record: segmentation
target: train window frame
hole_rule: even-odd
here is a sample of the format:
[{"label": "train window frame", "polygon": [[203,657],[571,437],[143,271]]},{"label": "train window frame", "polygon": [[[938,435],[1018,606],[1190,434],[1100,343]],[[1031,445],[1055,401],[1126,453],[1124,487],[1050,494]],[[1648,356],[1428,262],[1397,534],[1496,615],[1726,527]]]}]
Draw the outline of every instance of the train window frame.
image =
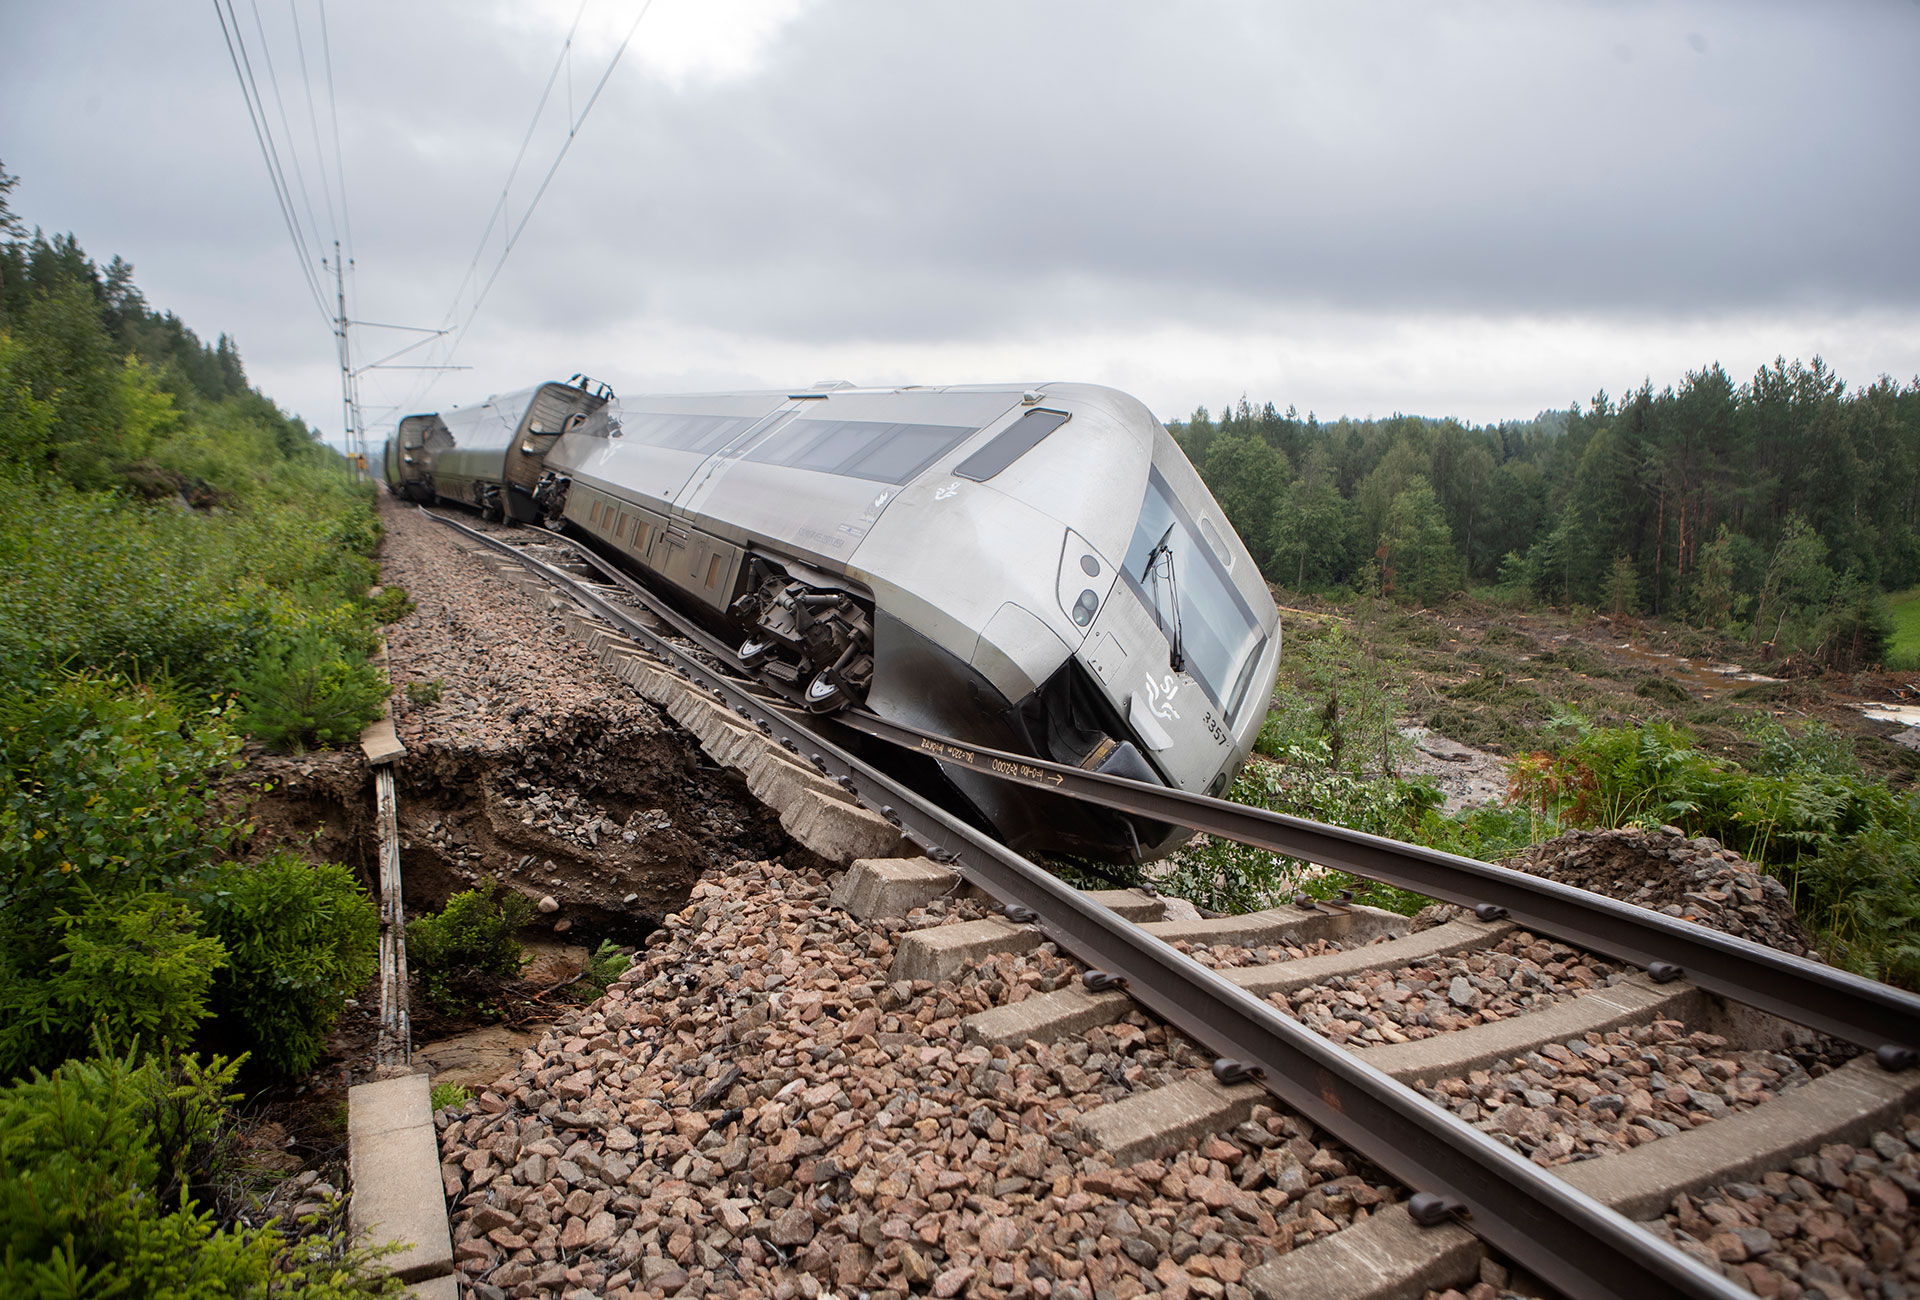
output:
[{"label": "train window frame", "polygon": [[972,453],[953,469],[954,476],[977,482],[989,481],[1008,468],[1071,419],[1071,413],[1047,408],[1032,408],[1023,412],[1021,417]]}]

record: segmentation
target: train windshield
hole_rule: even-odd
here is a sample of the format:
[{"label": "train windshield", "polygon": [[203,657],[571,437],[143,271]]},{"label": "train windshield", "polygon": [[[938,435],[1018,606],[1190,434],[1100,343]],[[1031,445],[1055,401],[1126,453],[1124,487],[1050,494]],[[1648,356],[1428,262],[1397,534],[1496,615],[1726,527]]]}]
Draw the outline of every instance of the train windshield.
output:
[{"label": "train windshield", "polygon": [[1264,639],[1257,619],[1217,557],[1156,467],[1150,471],[1149,483],[1124,566],[1124,578],[1172,640],[1177,634],[1187,670],[1231,720],[1239,709]]}]

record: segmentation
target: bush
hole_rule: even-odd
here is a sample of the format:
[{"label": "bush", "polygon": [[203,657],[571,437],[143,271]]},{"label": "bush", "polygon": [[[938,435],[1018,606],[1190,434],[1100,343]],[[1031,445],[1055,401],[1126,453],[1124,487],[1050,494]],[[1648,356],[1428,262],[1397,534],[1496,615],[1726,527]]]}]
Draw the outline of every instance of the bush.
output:
[{"label": "bush", "polygon": [[344,648],[329,637],[307,630],[270,639],[249,669],[235,676],[241,703],[240,724],[268,745],[300,751],[310,745],[331,745],[355,740],[363,729],[382,715],[388,688],[380,673],[365,663],[351,662]]},{"label": "bush", "polygon": [[399,621],[413,612],[415,605],[404,587],[391,583],[380,588],[378,595],[369,600],[370,613],[375,622],[381,625],[388,625]]},{"label": "bush", "polygon": [[1759,752],[1753,769],[1700,752],[1686,734],[1658,723],[1639,729],[1588,729],[1558,754],[1534,753],[1514,763],[1513,790],[1519,803],[1567,826],[1679,825],[1687,834],[1714,836],[1785,883],[1798,916],[1839,963],[1909,987],[1920,986],[1920,840],[1920,794],[1895,792],[1865,776],[1844,739],[1818,724],[1794,732],[1768,718],[1750,727]]},{"label": "bush", "polygon": [[230,840],[231,829],[203,824],[207,807],[204,785],[208,772],[233,758],[239,745],[220,710],[192,720],[158,695],[115,677],[80,675],[0,687],[0,895],[10,919],[23,907],[43,918],[83,885],[103,892],[124,882],[136,885],[176,880]]},{"label": "bush", "polygon": [[1682,707],[1691,704],[1692,698],[1685,688],[1667,678],[1655,676],[1642,681],[1635,689],[1635,696]]},{"label": "bush", "polygon": [[602,940],[590,957],[580,983],[589,1001],[599,997],[633,964],[631,958],[611,941]]},{"label": "bush", "polygon": [[399,1292],[400,1282],[379,1276],[372,1254],[335,1241],[293,1248],[277,1229],[227,1226],[194,1199],[195,1190],[223,1181],[222,1156],[235,1067],[217,1058],[204,1067],[195,1060],[138,1059],[131,1053],[75,1061],[0,1090],[0,1293],[23,1300],[70,1300],[78,1296],[160,1297],[275,1296],[322,1300]]},{"label": "bush", "polygon": [[181,711],[120,679],[78,676],[0,689],[0,1078],[13,1078],[33,1066],[49,1067],[86,1044],[87,1029],[98,1019],[119,1044],[136,1032],[184,1041],[202,1012],[213,970],[223,957],[219,942],[201,939],[195,919],[174,892],[231,839],[232,830],[207,820],[207,772],[230,759],[238,743],[221,712],[205,715],[190,732]]},{"label": "bush", "polygon": [[54,971],[41,982],[11,978],[0,992],[0,1014],[6,1021],[0,1032],[0,1067],[11,1078],[35,1061],[54,1060],[84,1051],[90,1032],[117,1048],[141,1041],[156,1046],[188,1043],[204,1014],[216,974],[227,962],[220,940],[200,933],[198,917],[190,907],[168,895],[148,892],[91,899],[79,914],[60,912],[54,919],[63,951],[53,959]]},{"label": "bush", "polygon": [[1323,746],[1319,762],[1333,770],[1392,771],[1411,748],[1394,721],[1405,710],[1403,694],[1395,683],[1394,666],[1383,659],[1365,635],[1356,636],[1337,624],[1327,623],[1296,633],[1290,644],[1291,681],[1277,687],[1276,702],[1254,743],[1256,752],[1286,761],[1290,750]]},{"label": "bush", "polygon": [[458,989],[485,977],[509,978],[518,974],[525,954],[514,934],[535,916],[534,906],[523,896],[484,876],[474,889],[453,896],[439,914],[420,917],[409,923],[407,941],[409,969],[420,977],[429,1001],[447,1011],[461,1004]]},{"label": "bush", "polygon": [[[1229,800],[1399,839],[1412,839],[1441,798],[1428,782],[1361,777],[1334,771],[1324,739],[1286,750],[1287,764],[1250,762],[1226,795]],[[1172,855],[1152,881],[1157,889],[1215,911],[1235,913],[1269,908],[1290,901],[1297,892],[1325,898],[1349,889],[1365,904],[1411,913],[1431,900],[1421,895],[1231,841],[1207,838]]]},{"label": "bush", "polygon": [[254,1061],[283,1076],[304,1073],[316,1063],[345,1000],[371,980],[378,966],[379,924],[376,909],[349,868],[335,864],[312,865],[285,851],[258,865],[230,864],[205,879],[197,899],[207,926],[226,945],[227,965],[214,984],[214,1004],[224,1030],[238,1030]]}]

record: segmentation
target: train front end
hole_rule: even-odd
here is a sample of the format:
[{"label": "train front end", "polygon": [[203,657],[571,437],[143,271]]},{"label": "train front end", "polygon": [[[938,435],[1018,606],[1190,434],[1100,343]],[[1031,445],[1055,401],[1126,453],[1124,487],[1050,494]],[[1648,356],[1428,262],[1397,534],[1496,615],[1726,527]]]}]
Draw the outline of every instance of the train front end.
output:
[{"label": "train front end", "polygon": [[[1252,559],[1167,429],[1137,399],[1101,385],[1045,384],[1016,397],[1011,410],[898,494],[853,557],[853,566],[878,597],[876,675],[869,700],[878,713],[959,739],[1197,793],[1223,794],[1249,755],[1270,701],[1281,649],[1278,610]],[[1169,853],[1190,833],[967,773],[945,774],[1014,847],[1140,861]]]},{"label": "train front end", "polygon": [[[1281,635],[1277,608],[1258,569],[1198,475],[1163,426],[1153,420],[1151,458],[1120,521],[1124,529],[1101,520],[1105,545],[1094,549],[1088,536],[1071,532],[1061,558],[1056,597],[1085,634],[1072,659],[1078,689],[1099,694],[1111,733],[1112,753],[1084,765],[1221,797],[1246,761],[1263,724],[1278,673]],[[1153,837],[1139,845],[1139,856],[1156,857],[1178,846],[1189,833],[1175,828],[1144,828]]]}]

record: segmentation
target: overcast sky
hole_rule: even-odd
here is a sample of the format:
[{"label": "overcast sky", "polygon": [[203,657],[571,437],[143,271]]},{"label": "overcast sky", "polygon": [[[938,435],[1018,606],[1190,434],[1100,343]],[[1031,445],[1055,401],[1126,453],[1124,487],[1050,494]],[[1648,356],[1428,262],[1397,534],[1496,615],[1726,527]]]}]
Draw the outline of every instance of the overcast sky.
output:
[{"label": "overcast sky", "polygon": [[[656,0],[640,19],[641,0],[327,2],[330,106],[317,0],[232,0],[304,232],[319,250],[351,228],[350,307],[361,320],[456,329],[402,360],[450,361],[471,371],[370,371],[361,388],[375,438],[395,417],[582,370],[628,391],[855,383],[1092,380],[1134,392],[1166,419],[1246,395],[1326,416],[1411,412],[1498,421],[1721,362],[1740,380],[1774,357],[1823,357],[1853,384],[1920,371],[1920,3],[1351,4],[778,0]],[[256,385],[334,437],[342,427],[333,339],[296,259],[212,4],[67,3],[7,6],[0,43],[0,162],[22,179],[13,206],[49,232],[73,231],[97,261],[124,255],[152,304],[175,311],[206,338],[232,333]],[[355,361],[365,364],[419,336],[357,328]],[[578,134],[537,207],[527,212],[572,123]],[[584,121],[586,102],[629,30],[633,40]],[[529,142],[500,217],[489,221],[524,138]]]}]

